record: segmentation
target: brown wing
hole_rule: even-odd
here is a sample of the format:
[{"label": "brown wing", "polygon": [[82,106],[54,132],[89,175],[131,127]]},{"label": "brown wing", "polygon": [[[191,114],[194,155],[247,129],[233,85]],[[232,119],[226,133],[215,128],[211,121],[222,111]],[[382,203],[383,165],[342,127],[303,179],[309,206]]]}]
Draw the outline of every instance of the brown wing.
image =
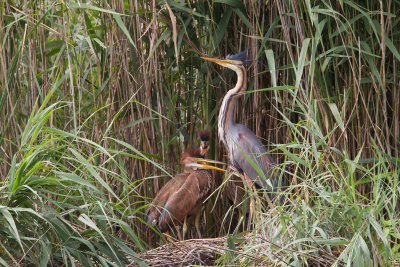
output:
[{"label": "brown wing", "polygon": [[206,170],[203,169],[195,171],[192,175],[193,179],[197,180],[198,186],[200,189],[200,194],[199,198],[202,200],[209,196],[211,189],[213,186],[213,179],[212,174],[210,170]]},{"label": "brown wing", "polygon": [[198,200],[194,207],[190,210],[188,215],[196,215],[201,209],[204,203],[202,202],[208,198],[212,191],[212,188],[214,188],[214,180],[211,171],[207,170],[198,170],[192,175],[197,179],[198,185],[200,189],[200,194],[198,198]]},{"label": "brown wing", "polygon": [[161,231],[166,231],[169,226],[176,224],[181,224],[186,216],[190,215],[198,210],[199,204],[209,193],[211,188],[210,183],[211,179],[211,175],[209,171],[202,170],[198,170],[190,174],[182,185],[179,190],[172,194],[171,196],[165,204],[164,209],[160,217],[159,223],[159,227]]},{"label": "brown wing", "polygon": [[179,174],[169,181],[162,187],[153,200],[146,212],[146,217],[147,223],[152,224],[150,225],[155,225],[158,223],[159,219],[160,216],[165,204],[173,193],[177,191],[181,186],[187,178],[188,174]]}]

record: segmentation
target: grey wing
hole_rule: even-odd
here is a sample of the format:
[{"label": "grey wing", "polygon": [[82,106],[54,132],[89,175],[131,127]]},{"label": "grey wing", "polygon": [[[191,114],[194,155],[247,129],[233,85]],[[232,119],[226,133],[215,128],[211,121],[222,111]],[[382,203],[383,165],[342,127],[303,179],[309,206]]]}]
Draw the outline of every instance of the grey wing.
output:
[{"label": "grey wing", "polygon": [[249,129],[245,126],[237,123],[237,130],[233,140],[236,146],[233,150],[233,165],[241,171],[251,178],[256,184],[262,188],[269,188],[269,191],[275,191],[275,188],[271,189],[270,183],[273,187],[277,186],[275,177],[273,177],[273,168],[275,164],[271,156],[267,154],[267,150],[256,135]]}]

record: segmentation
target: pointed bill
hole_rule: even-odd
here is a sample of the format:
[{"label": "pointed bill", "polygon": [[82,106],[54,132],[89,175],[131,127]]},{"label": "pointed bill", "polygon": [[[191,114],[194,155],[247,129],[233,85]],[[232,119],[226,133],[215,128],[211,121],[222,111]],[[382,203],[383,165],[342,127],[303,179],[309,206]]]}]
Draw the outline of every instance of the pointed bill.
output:
[{"label": "pointed bill", "polygon": [[205,57],[201,57],[202,59],[208,61],[220,64],[220,63],[224,63],[225,60],[223,60],[216,58]]},{"label": "pointed bill", "polygon": [[203,59],[211,62],[216,63],[223,66],[228,65],[238,65],[243,63],[241,61],[226,59],[222,59],[206,57],[200,57]]},{"label": "pointed bill", "polygon": [[211,163],[215,164],[226,165],[226,163],[214,160],[201,158],[196,158],[196,162],[199,163]]},{"label": "pointed bill", "polygon": [[208,169],[220,171],[225,172],[226,170],[210,165],[204,164],[194,163],[190,163],[185,165],[187,167],[193,167],[203,169]]}]

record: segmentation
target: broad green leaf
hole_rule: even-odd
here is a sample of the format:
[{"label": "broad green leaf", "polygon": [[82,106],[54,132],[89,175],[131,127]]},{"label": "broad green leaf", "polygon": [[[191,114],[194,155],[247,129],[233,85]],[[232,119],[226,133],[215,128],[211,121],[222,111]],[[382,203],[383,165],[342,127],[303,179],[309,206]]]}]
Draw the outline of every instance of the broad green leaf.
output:
[{"label": "broad green leaf", "polygon": [[100,7],[85,3],[69,3],[68,6],[69,8],[76,9],[85,9],[92,10],[100,12],[107,13],[120,16],[125,14],[122,14],[109,9],[100,8]]},{"label": "broad green leaf", "polygon": [[126,36],[134,48],[137,50],[136,46],[133,40],[132,39],[130,34],[128,30],[122,20],[120,15],[118,14],[113,14],[113,16],[118,25],[123,32]]},{"label": "broad green leaf", "polygon": [[215,3],[220,3],[229,5],[236,8],[240,8],[241,10],[245,10],[245,7],[242,1],[238,0],[211,0]]},{"label": "broad green leaf", "polygon": [[338,125],[342,131],[343,132],[345,131],[344,124],[344,123],[341,117],[338,109],[336,104],[334,103],[330,103],[328,104],[331,111]]},{"label": "broad green leaf", "polygon": [[397,59],[399,62],[400,60],[400,55],[398,50],[395,46],[392,41],[387,35],[388,34],[385,34],[384,39],[385,39],[385,43],[386,45],[393,54]]},{"label": "broad green leaf", "polygon": [[252,34],[255,34],[255,31],[253,26],[250,22],[247,17],[241,10],[237,9],[234,10],[235,12],[241,20],[248,28]]},{"label": "broad green leaf", "polygon": [[276,88],[277,86],[276,72],[275,61],[274,55],[272,50],[270,49],[269,49],[265,51],[268,64],[268,67],[271,74],[271,78],[272,86]]},{"label": "broad green leaf", "polygon": [[15,222],[13,217],[9,211],[7,207],[1,206],[0,207],[0,212],[4,217],[8,223],[10,227],[11,233],[14,237],[20,246],[22,250],[23,252],[24,250],[24,248],[22,244],[18,229]]},{"label": "broad green leaf", "polygon": [[285,91],[294,90],[297,88],[293,86],[277,86],[275,87],[265,88],[253,90],[250,90],[243,93],[244,94],[254,93],[256,92],[273,91]]},{"label": "broad green leaf", "polygon": [[224,14],[217,26],[217,29],[214,38],[214,45],[217,47],[219,47],[220,43],[224,37],[227,30],[227,25],[228,27],[232,14],[232,9],[233,8],[229,7]]},{"label": "broad green leaf", "polygon": [[104,235],[102,231],[98,228],[95,222],[91,220],[91,219],[88,215],[84,214],[81,214],[78,219],[78,220],[82,222],[89,227],[94,230],[101,236],[108,246],[108,247],[112,252],[115,257],[118,258],[118,257],[112,246]]},{"label": "broad green leaf", "polygon": [[85,167],[94,178],[110,193],[117,199],[119,200],[119,198],[110,187],[103,179],[95,169],[95,167],[91,164],[77,151],[71,147],[69,149],[75,156],[77,160],[85,166]]},{"label": "broad green leaf", "polygon": [[296,78],[295,87],[298,88],[299,88],[304,69],[306,56],[307,54],[307,50],[310,42],[310,38],[306,38],[303,42],[298,62],[296,73]]}]

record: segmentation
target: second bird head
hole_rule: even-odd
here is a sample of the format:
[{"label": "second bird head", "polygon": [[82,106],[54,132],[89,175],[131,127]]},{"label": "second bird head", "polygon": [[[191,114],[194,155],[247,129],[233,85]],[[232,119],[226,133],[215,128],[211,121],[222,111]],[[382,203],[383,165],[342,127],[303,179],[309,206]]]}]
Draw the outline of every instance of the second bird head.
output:
[{"label": "second bird head", "polygon": [[200,154],[204,157],[205,157],[209,149],[210,142],[211,136],[211,132],[208,130],[205,130],[198,132],[198,137],[200,140]]}]

